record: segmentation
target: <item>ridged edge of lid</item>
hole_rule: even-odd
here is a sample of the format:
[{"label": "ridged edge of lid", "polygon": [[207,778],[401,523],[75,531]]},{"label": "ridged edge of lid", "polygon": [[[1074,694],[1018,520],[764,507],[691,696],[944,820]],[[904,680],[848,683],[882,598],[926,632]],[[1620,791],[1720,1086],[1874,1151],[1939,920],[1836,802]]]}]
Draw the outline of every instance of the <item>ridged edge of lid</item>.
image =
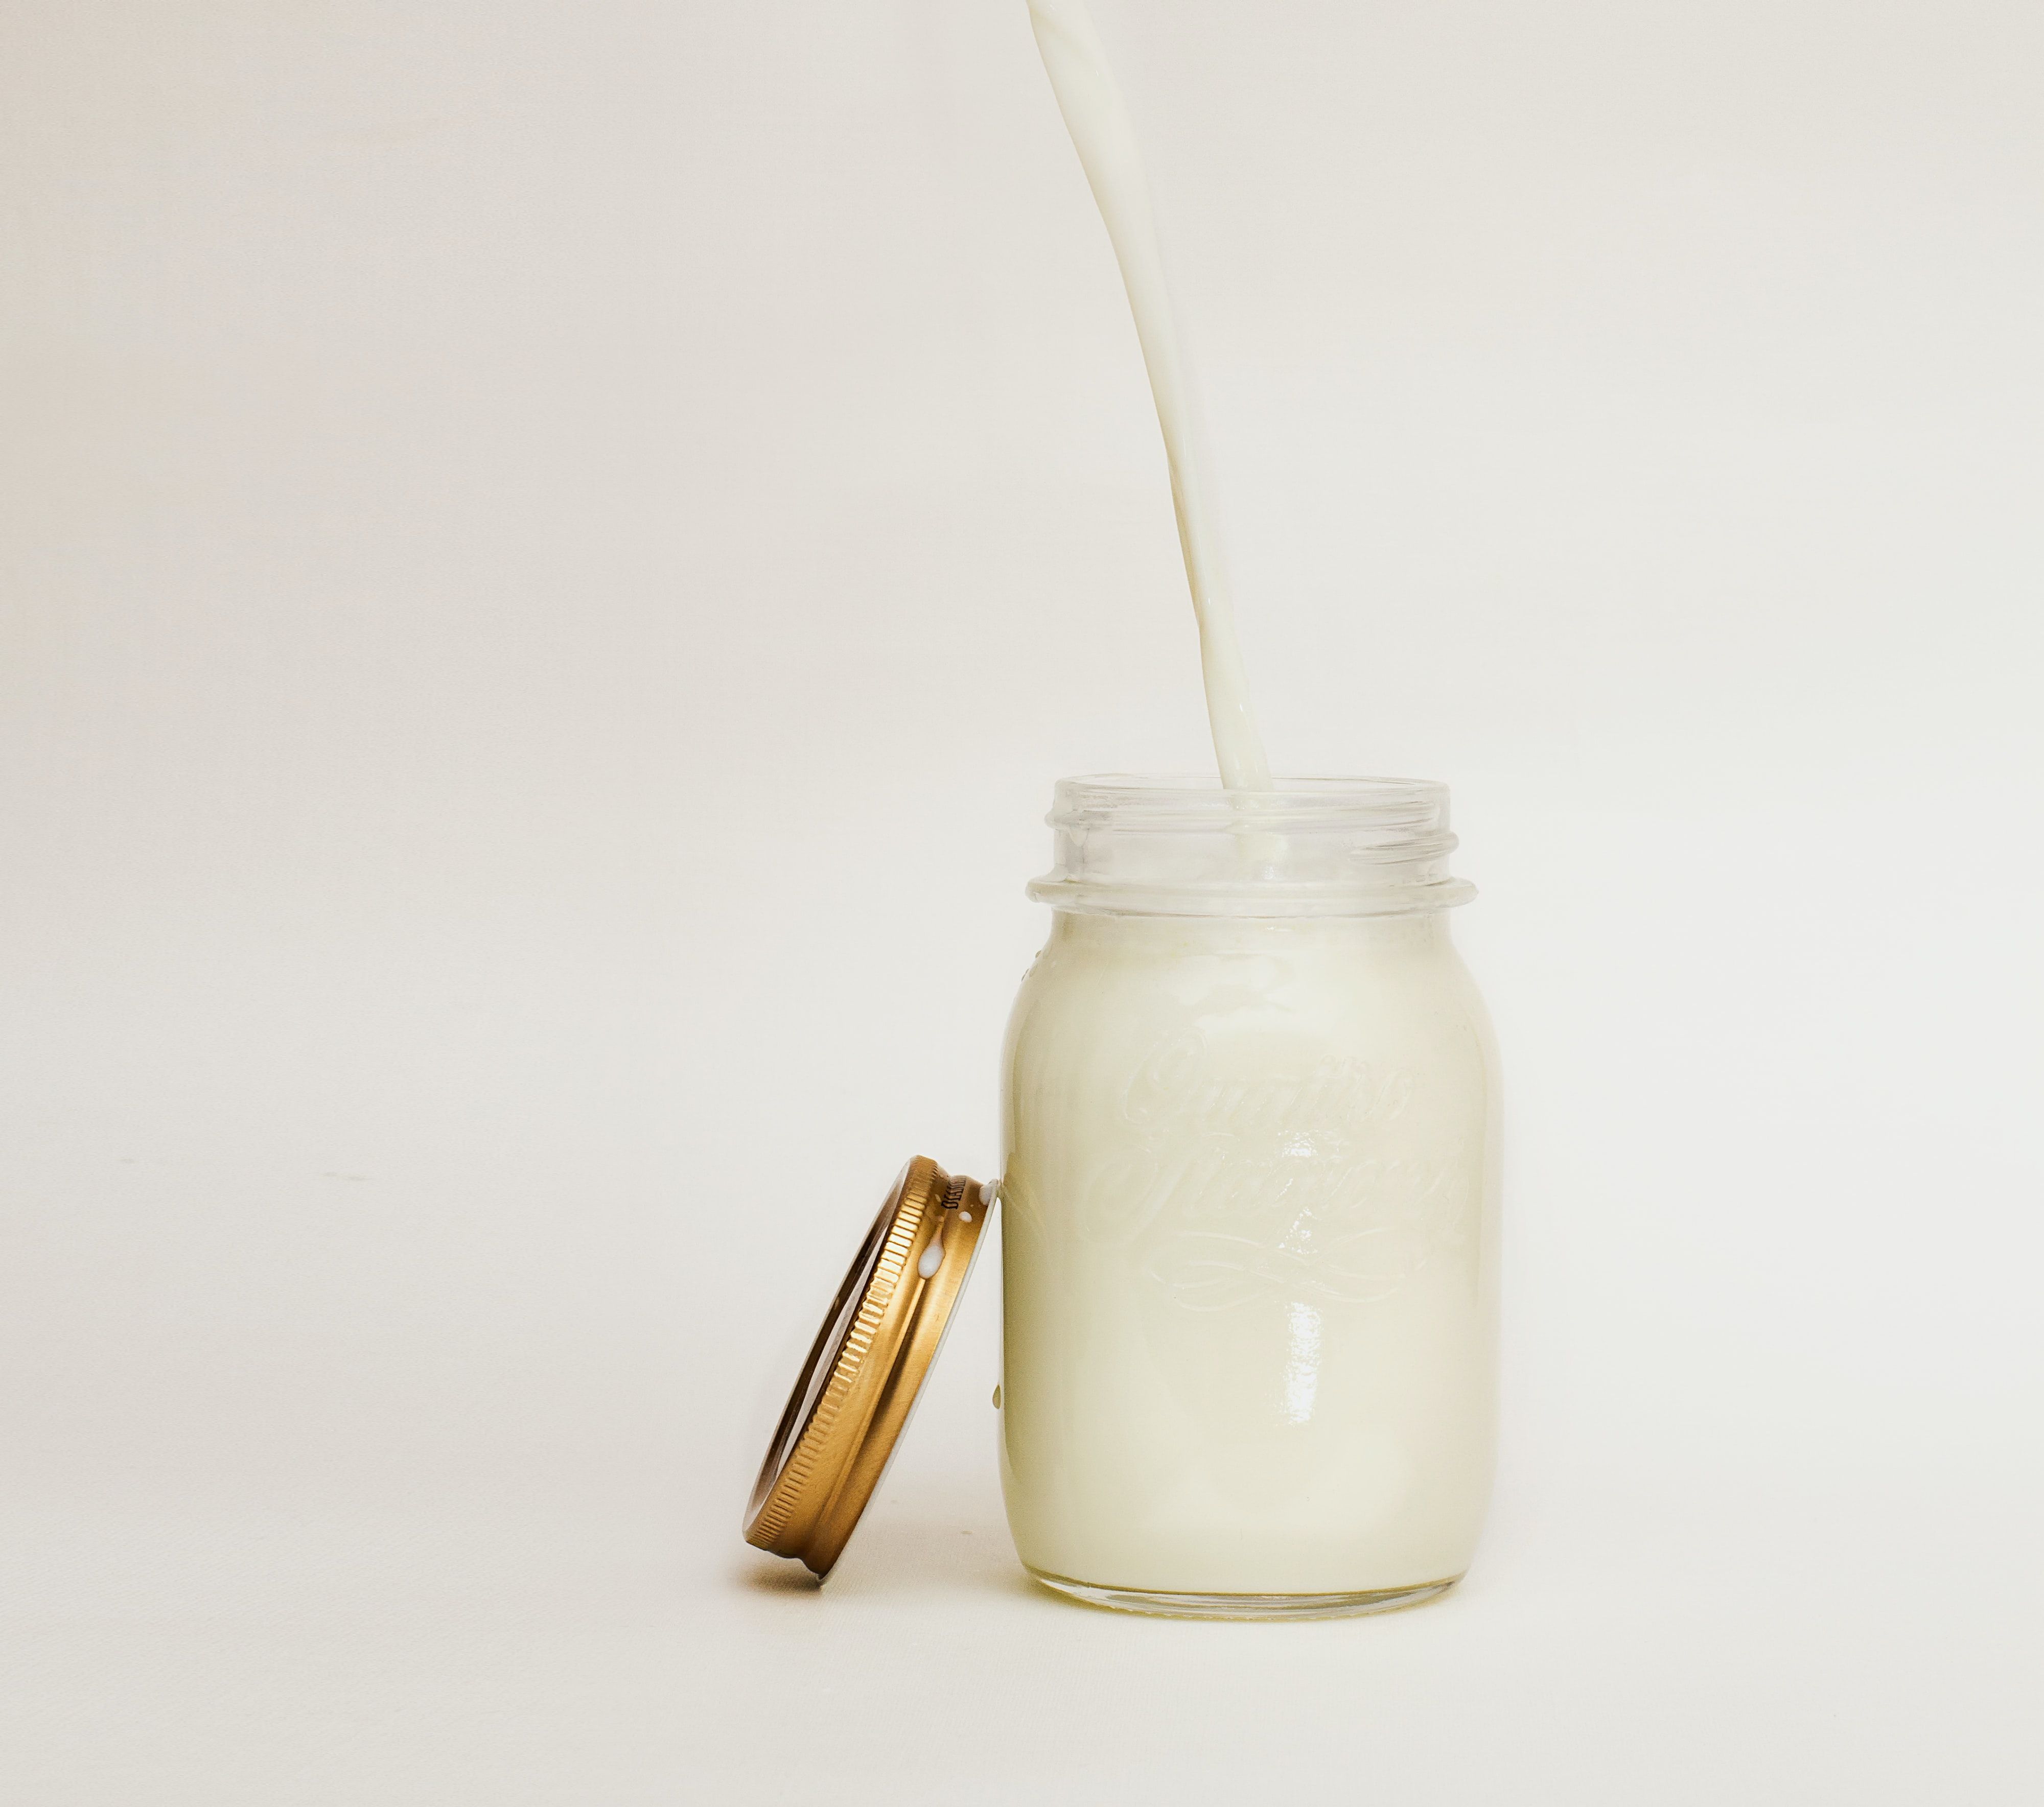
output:
[{"label": "ridged edge of lid", "polygon": [[907,1272],[909,1254],[931,1205],[943,1195],[933,1182],[940,1171],[928,1157],[917,1157],[904,1172],[889,1232],[821,1396],[762,1507],[744,1531],[747,1542],[770,1549],[787,1528],[805,1495],[843,1408],[864,1369],[879,1326]]}]

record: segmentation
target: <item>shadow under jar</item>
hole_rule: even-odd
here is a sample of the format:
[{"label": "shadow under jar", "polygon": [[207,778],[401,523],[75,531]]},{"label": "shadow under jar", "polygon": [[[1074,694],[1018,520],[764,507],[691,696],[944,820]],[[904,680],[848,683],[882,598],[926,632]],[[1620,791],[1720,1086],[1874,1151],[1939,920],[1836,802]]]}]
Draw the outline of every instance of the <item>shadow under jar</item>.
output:
[{"label": "shadow under jar", "polygon": [[1003,1482],[1012,1535],[1024,1565],[1049,1586],[1104,1606],[1193,1617],[1327,1616],[1413,1605],[1450,1587],[1467,1569],[1488,1502],[1495,1447],[1498,1236],[1498,1091],[1494,1045],[1482,1003],[1450,940],[1446,911],[1473,893],[1448,874],[1447,792],[1438,784],[1397,780],[1281,781],[1272,792],[1230,792],[1190,779],[1069,779],[1056,787],[1056,869],[1030,889],[1055,911],[1049,940],[1024,982],[1009,1028],[1005,1064]]}]

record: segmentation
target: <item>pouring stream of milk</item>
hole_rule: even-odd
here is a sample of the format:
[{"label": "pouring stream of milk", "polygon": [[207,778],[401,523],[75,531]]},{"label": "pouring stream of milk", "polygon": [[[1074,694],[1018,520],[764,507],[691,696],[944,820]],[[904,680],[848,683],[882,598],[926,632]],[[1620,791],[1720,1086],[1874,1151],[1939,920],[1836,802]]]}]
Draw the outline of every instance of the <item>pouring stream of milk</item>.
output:
[{"label": "pouring stream of milk", "polygon": [[1128,293],[1160,423],[1169,464],[1178,533],[1198,628],[1206,700],[1223,784],[1231,789],[1268,789],[1271,777],[1248,694],[1236,635],[1231,596],[1219,543],[1211,484],[1193,412],[1141,159],[1129,117],[1084,0],[1028,0],[1032,27],[1055,97],[1107,228]]}]

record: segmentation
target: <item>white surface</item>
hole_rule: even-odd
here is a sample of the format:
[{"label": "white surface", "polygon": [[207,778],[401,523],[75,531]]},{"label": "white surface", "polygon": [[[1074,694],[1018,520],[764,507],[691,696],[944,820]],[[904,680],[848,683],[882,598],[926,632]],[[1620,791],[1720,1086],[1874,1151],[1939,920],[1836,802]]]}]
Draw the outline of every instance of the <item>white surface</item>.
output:
[{"label": "white surface", "polygon": [[737,1544],[735,1523],[774,1395],[885,1180],[913,1149],[974,1172],[993,1149],[997,1028],[1043,924],[1024,897],[1056,775],[1203,765],[1205,731],[1154,423],[1101,232],[1015,5],[134,6],[21,0],[0,17],[0,267],[6,343],[0,1346],[5,1794],[34,1805],[483,1802],[1228,1801],[1274,1792],[1443,1802],[2033,1802],[2039,1792],[2038,819],[2044,147],[2037,12],[2011,4],[1345,10],[1371,55],[1235,56],[1260,117],[1304,116],[1287,83],[1335,67],[1363,146],[1342,281],[1297,290],[1297,377],[1267,369],[1211,286],[1201,347],[1240,497],[1246,647],[1280,771],[1404,770],[1450,781],[1480,899],[1458,930],[1497,1019],[1509,1081],[1506,1461],[1493,1526],[1464,1592],[1405,1617],[1292,1628],[1148,1624],[1028,1593],[1006,1549],[993,1471],[990,1264],[871,1524],[821,1599]]}]

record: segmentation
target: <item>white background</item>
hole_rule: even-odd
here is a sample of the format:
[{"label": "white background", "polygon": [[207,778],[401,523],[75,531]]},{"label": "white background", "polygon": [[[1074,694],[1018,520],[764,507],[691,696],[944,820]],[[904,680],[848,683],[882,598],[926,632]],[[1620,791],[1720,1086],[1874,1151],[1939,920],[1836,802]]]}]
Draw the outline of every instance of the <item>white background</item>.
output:
[{"label": "white background", "polygon": [[862,1801],[2034,1802],[2040,1762],[2040,662],[2044,649],[2044,13],[2019,0],[1195,3],[1103,10],[1149,117],[1231,501],[1247,652],[1278,769],[1446,778],[1480,896],[1458,930],[1495,1010],[1509,1080],[1507,1438],[1493,1528],[1462,1590],[1408,1615],[1295,1626],[1163,1624],[1069,1607],[1024,1582],[1002,1528],[993,1440],[998,1274],[986,1264],[901,1460],[828,1594],[740,1544],[736,1521],[778,1392],[883,1183],[910,1152],[991,1171],[1000,1024],[1045,923],[1020,887],[1046,861],[1051,782],[1079,770],[1201,770],[1209,758],[1155,431],[1110,259],[1016,0],[13,1],[0,8],[4,1119],[0,1141],[0,1780],[29,1807]]}]

